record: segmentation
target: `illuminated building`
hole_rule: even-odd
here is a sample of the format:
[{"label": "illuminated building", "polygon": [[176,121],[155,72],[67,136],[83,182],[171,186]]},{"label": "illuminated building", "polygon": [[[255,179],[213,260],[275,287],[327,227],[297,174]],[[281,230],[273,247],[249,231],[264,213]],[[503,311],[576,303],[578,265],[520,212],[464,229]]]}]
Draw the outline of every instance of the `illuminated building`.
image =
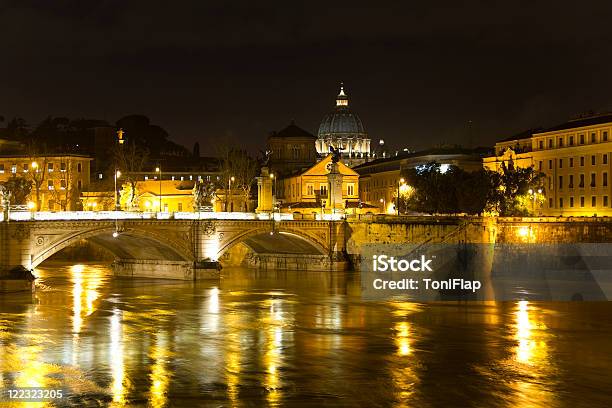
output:
[{"label": "illuminated building", "polygon": [[346,165],[352,167],[365,162],[370,157],[370,140],[358,115],[350,110],[348,97],[345,92],[342,85],[340,91],[336,99],[336,104],[333,111],[324,116],[318,131],[318,138],[316,142],[316,151],[324,158],[330,151],[330,146],[342,149],[342,158]]},{"label": "illuminated building", "polygon": [[278,188],[277,197],[282,203],[282,211],[293,212],[298,212],[306,214],[320,213],[322,207],[329,209],[331,201],[342,201],[343,207],[349,210],[359,208],[359,175],[352,169],[341,162],[338,163],[338,171],[341,175],[342,191],[342,197],[330,197],[329,174],[332,166],[331,155],[328,156],[307,170],[300,174],[293,176],[279,179],[276,187]]},{"label": "illuminated building", "polygon": [[612,144],[609,139],[612,128],[612,113],[575,119],[548,129],[529,132],[500,141],[495,146],[495,156],[484,158],[483,163],[485,168],[496,171],[500,171],[502,163],[508,163],[511,159],[517,167],[532,167],[545,175],[542,188],[545,199],[543,204],[533,211],[538,214],[556,216],[579,216],[612,215],[610,208],[610,198],[612,194],[610,184]]},{"label": "illuminated building", "polygon": [[[32,183],[32,190],[29,197],[30,204],[29,209],[42,211],[71,210],[78,209],[80,192],[88,187],[90,180],[90,163],[92,158],[83,155],[69,154],[30,155],[12,155],[0,156],[0,182],[6,181],[13,177],[22,177]],[[40,193],[38,194],[39,206],[35,204],[37,200],[36,193],[36,184]]]},{"label": "illuminated building", "polygon": [[394,203],[396,199],[399,187],[401,191],[401,181],[404,170],[414,168],[434,162],[440,165],[441,171],[445,171],[450,166],[456,166],[467,171],[472,171],[480,169],[482,165],[482,159],[479,151],[455,147],[451,148],[436,148],[418,152],[399,152],[394,157],[381,158],[362,164],[353,169],[360,175],[360,184],[359,197],[363,203],[376,206],[382,212],[395,213]]}]

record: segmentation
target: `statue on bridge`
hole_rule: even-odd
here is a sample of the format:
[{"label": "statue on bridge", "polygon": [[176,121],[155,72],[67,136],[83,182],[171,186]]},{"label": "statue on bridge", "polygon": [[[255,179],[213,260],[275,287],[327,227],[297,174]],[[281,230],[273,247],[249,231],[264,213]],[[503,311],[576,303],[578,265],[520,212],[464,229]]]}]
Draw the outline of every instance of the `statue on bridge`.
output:
[{"label": "statue on bridge", "polygon": [[205,182],[202,180],[200,180],[194,184],[193,192],[194,198],[194,206],[196,211],[200,211],[213,212],[213,200],[217,188],[214,182]]},{"label": "statue on bridge", "polygon": [[329,149],[332,154],[332,159],[331,159],[333,163],[338,163],[341,159],[341,150],[340,148],[336,148],[330,144]]}]

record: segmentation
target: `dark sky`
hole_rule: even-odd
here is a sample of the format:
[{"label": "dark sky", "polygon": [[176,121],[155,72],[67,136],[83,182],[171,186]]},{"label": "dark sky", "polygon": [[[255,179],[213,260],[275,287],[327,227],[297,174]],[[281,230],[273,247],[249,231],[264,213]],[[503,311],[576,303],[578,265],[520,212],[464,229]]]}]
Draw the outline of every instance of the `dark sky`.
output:
[{"label": "dark sky", "polygon": [[[612,108],[612,2],[462,1],[444,2],[436,1],[368,2],[382,7],[366,7],[351,1],[297,2],[146,1],[104,0],[94,1],[0,0],[0,115],[10,118],[19,114],[33,125],[48,115],[107,119],[113,122],[125,114],[142,113],[167,130],[173,139],[190,147],[198,139],[204,152],[212,152],[214,140],[231,138],[255,150],[264,144],[268,131],[283,128],[291,119],[314,134],[323,115],[332,108],[340,80],[344,82],[352,104],[373,139],[384,138],[391,146],[421,148],[440,143],[486,144],[528,128],[550,125],[589,110],[604,111]],[[470,138],[467,123],[473,121]]]}]

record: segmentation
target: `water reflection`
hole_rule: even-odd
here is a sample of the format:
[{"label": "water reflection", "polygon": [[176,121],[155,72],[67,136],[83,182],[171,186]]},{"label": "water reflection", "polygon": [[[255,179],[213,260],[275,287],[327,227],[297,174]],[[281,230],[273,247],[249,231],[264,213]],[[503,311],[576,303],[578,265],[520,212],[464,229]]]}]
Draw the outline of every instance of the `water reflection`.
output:
[{"label": "water reflection", "polygon": [[254,272],[243,269],[225,270],[223,280],[213,283],[170,282],[112,279],[109,269],[91,264],[42,268],[39,272],[45,288],[37,292],[35,302],[19,296],[0,298],[0,384],[7,386],[63,386],[74,392],[74,401],[97,400],[102,406],[194,406],[194,400],[210,406],[281,406],[285,405],[376,406],[453,406],[468,399],[476,406],[554,406],[562,402],[598,405],[612,401],[612,396],[604,385],[612,370],[612,308],[608,304],[500,303],[457,303],[363,302],[359,296],[359,280],[348,274],[288,272]]}]

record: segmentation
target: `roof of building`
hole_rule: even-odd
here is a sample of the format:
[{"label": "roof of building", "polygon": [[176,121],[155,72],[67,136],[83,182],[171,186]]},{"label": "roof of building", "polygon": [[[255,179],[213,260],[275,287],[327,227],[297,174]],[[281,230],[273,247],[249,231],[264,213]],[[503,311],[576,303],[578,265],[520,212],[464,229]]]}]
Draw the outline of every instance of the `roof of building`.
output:
[{"label": "roof of building", "polygon": [[542,131],[544,129],[540,128],[532,128],[534,129],[529,129],[521,132],[512,136],[498,141],[498,143],[507,142],[518,140],[528,139],[531,138],[534,133],[537,133]]},{"label": "roof of building", "polygon": [[272,132],[269,137],[270,138],[274,137],[283,138],[307,138],[316,139],[316,137],[307,131],[303,129],[296,125],[293,119],[288,126],[281,130],[277,132]]},{"label": "roof of building", "polygon": [[602,114],[598,114],[585,116],[570,120],[566,122],[534,133],[544,133],[554,131],[577,128],[582,127],[595,125],[612,122],[612,113],[606,113]]},{"label": "roof of building", "polygon": [[352,169],[357,170],[369,167],[369,166],[398,161],[409,158],[416,158],[426,156],[433,156],[440,155],[438,156],[455,155],[466,155],[473,156],[476,158],[484,155],[491,149],[485,148],[477,148],[473,149],[456,146],[451,147],[439,147],[413,152],[398,152],[398,154],[390,157],[376,159],[359,165]]},{"label": "roof of building", "polygon": [[344,137],[349,135],[361,137],[368,137],[362,122],[358,115],[350,110],[348,101],[348,97],[344,91],[343,85],[341,86],[340,91],[336,99],[336,105],[333,111],[325,115],[320,125],[318,132],[318,137],[322,138],[338,136],[339,137]]}]

